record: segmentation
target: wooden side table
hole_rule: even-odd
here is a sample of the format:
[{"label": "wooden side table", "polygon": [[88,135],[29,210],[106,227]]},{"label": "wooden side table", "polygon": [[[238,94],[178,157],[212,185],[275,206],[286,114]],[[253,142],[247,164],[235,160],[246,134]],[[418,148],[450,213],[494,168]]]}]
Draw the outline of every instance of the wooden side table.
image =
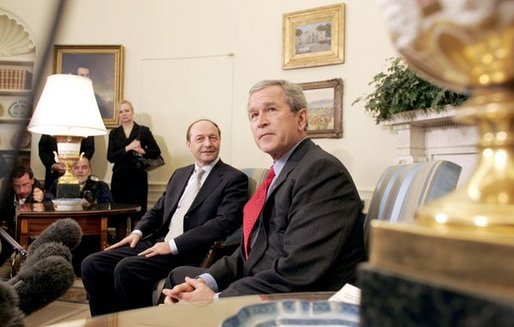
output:
[{"label": "wooden side table", "polygon": [[25,249],[29,246],[31,240],[38,236],[41,232],[56,220],[66,218],[73,218],[80,226],[84,235],[100,235],[100,248],[103,249],[107,246],[107,223],[110,216],[135,213],[140,211],[140,206],[127,204],[94,204],[88,207],[84,207],[74,210],[60,211],[56,211],[52,204],[24,204],[17,210],[17,221],[16,238]]}]

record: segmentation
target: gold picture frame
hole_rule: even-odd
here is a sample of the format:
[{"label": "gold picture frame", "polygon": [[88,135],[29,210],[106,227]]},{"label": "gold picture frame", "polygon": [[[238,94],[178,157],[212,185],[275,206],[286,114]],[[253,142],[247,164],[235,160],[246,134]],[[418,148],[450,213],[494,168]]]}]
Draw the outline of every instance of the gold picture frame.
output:
[{"label": "gold picture frame", "polygon": [[283,56],[282,69],[291,69],[340,64],[344,63],[344,38],[345,4],[339,4],[283,14]]},{"label": "gold picture frame", "polygon": [[342,110],[343,82],[341,78],[331,79],[331,80],[303,83],[299,83],[304,91],[308,105],[308,126],[307,135],[312,138],[342,138]]},{"label": "gold picture frame", "polygon": [[119,45],[54,45],[54,72],[57,74],[75,74],[89,77],[92,81],[95,94],[102,118],[106,128],[113,128],[118,126],[118,112],[117,107],[119,103],[123,98],[122,86],[123,82],[123,46]]}]

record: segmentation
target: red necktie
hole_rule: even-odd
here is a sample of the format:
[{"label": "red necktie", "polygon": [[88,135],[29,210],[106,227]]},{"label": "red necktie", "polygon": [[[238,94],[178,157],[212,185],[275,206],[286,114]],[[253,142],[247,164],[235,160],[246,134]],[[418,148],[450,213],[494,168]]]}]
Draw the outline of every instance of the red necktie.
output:
[{"label": "red necktie", "polygon": [[245,255],[247,259],[249,252],[249,240],[251,232],[259,216],[267,197],[267,191],[272,181],[275,176],[275,173],[272,166],[269,170],[264,182],[260,184],[254,194],[244,207],[243,212],[244,213],[243,220],[243,236]]}]

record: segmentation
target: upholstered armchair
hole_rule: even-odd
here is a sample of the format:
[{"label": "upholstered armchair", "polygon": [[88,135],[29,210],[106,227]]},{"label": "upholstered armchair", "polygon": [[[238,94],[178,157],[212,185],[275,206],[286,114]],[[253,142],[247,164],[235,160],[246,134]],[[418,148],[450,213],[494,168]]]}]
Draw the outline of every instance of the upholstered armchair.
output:
[{"label": "upholstered armchair", "polygon": [[372,197],[364,225],[364,238],[366,250],[368,248],[369,238],[369,227],[371,220],[375,219],[396,222],[408,223],[413,221],[416,209],[424,204],[441,196],[455,189],[461,172],[461,167],[455,163],[439,160],[422,162],[403,165],[390,166],[386,169],[381,176],[377,184]]}]

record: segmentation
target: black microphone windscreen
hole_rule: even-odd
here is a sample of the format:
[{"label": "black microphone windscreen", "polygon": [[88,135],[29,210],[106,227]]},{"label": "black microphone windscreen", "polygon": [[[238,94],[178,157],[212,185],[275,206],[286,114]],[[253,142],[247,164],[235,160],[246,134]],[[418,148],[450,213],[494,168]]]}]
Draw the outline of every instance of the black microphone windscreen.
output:
[{"label": "black microphone windscreen", "polygon": [[39,261],[34,265],[21,269],[15,279],[14,287],[18,295],[20,303],[19,307],[21,311],[28,315],[35,311],[40,309],[62,296],[73,284],[75,277],[72,265],[65,258],[58,256],[50,256]]},{"label": "black microphone windscreen", "polygon": [[45,243],[36,248],[31,250],[30,254],[24,262],[21,269],[30,269],[29,267],[33,265],[37,264],[37,262],[47,257],[52,256],[60,256],[64,258],[70,263],[72,259],[72,253],[68,247],[61,243],[53,242],[48,242],[50,243]]},{"label": "black microphone windscreen", "polygon": [[11,327],[24,326],[24,316],[22,312],[18,309],[18,303],[19,305],[18,297],[13,287],[6,282],[0,281],[0,326],[7,326]]},{"label": "black microphone windscreen", "polygon": [[29,257],[31,252],[36,249],[45,243],[52,242],[61,242],[72,250],[78,246],[81,240],[82,236],[82,231],[78,223],[74,220],[70,218],[63,219],[59,219],[46,228],[31,244],[28,249]]}]

